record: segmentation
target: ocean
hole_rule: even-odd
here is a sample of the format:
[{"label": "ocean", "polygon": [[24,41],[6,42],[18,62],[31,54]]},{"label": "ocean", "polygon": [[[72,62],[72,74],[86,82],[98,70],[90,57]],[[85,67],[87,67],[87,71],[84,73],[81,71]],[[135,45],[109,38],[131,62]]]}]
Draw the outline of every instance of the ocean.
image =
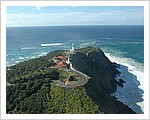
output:
[{"label": "ocean", "polygon": [[[144,56],[144,25],[122,26],[116,25],[118,26],[63,26],[31,27],[8,27],[6,30],[6,40],[7,66],[13,65],[26,60],[38,57],[45,55],[51,51],[59,49],[69,49],[71,48],[71,44],[74,43],[76,48],[80,48],[88,46],[94,46],[99,47],[107,54],[121,58],[126,58],[128,62],[133,65],[140,64],[139,69],[143,70]],[[41,44],[50,44],[47,46],[41,46]]]},{"label": "ocean", "polygon": [[[7,66],[11,66],[16,64],[20,62],[35,58],[46,55],[48,53],[54,50],[67,50],[71,49],[72,43],[75,43],[75,48],[82,48],[88,46],[92,46],[99,47],[103,50],[105,54],[112,62],[116,62],[120,64],[124,65],[128,67],[128,72],[121,68],[126,75],[122,74],[122,78],[127,80],[127,82],[132,80],[134,74],[136,76],[133,80],[133,83],[129,82],[131,87],[127,84],[126,84],[124,89],[120,88],[117,89],[116,96],[125,104],[129,106],[136,111],[137,109],[137,113],[143,113],[144,109],[144,94],[144,36],[144,25],[138,25],[100,25],[102,26],[96,25],[98,26],[54,26],[32,27],[10,27],[6,28],[6,62]],[[126,91],[134,91],[135,89],[136,95],[130,99],[127,94],[131,94]],[[121,92],[126,94],[128,96],[119,97]],[[136,84],[137,88],[129,89],[133,86],[131,84]],[[133,99],[137,100],[133,107]],[[137,85],[137,80],[139,82]]]}]

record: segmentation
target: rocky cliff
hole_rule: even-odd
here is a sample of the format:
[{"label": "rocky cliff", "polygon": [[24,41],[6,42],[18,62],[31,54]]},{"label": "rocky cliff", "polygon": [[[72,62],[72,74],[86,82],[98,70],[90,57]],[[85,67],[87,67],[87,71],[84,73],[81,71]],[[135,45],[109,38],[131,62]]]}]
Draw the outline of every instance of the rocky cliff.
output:
[{"label": "rocky cliff", "polygon": [[119,71],[117,71],[115,65],[106,57],[104,53],[100,48],[90,47],[85,47],[87,48],[78,49],[76,53],[72,55],[72,62],[75,68],[80,71],[86,74],[91,77],[91,78],[85,86],[87,93],[95,103],[99,105],[100,109],[101,109],[105,112],[104,113],[114,114],[112,113],[123,114],[134,113],[132,110],[125,105],[120,102],[115,100],[110,94],[116,91],[116,82],[115,78],[118,73],[119,75]]},{"label": "rocky cliff", "polygon": [[115,91],[116,89],[116,83],[115,79],[114,79],[117,73],[119,73],[115,68],[114,66],[104,54],[102,50],[99,48],[89,47],[84,48],[80,49],[76,52],[77,53],[72,55],[72,62],[75,68],[88,75],[93,79],[90,80],[96,82],[97,86],[102,88],[108,92],[111,93]]}]

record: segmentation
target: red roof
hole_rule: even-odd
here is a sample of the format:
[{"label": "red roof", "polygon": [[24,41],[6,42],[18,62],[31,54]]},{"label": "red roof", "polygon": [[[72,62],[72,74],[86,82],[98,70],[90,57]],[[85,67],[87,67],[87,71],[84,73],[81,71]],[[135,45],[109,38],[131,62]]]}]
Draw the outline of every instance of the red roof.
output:
[{"label": "red roof", "polygon": [[58,62],[57,65],[62,66],[66,66],[68,64],[62,61],[60,62]]},{"label": "red roof", "polygon": [[65,59],[65,57],[63,56],[57,56],[57,58],[61,59]]}]

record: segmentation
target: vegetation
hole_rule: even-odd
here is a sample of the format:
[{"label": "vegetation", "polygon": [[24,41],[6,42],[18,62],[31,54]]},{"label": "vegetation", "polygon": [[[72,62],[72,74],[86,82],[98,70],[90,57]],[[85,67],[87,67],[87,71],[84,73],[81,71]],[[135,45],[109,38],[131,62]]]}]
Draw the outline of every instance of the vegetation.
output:
[{"label": "vegetation", "polygon": [[[88,83],[83,86],[75,88],[64,88],[56,86],[52,81],[60,79],[65,79],[69,77],[69,81],[74,82],[79,79],[78,75],[72,72],[68,73],[62,70],[54,69],[50,68],[56,64],[52,61],[53,57],[64,54],[64,51],[58,50],[60,51],[54,51],[45,56],[27,61],[23,62],[11,67],[7,67],[6,72],[7,76],[7,82],[13,85],[7,85],[6,90],[6,113],[11,114],[64,114],[62,113],[69,114],[92,114],[115,113],[134,113],[133,111],[123,104],[117,101],[109,95],[110,91],[114,91],[115,87],[114,77],[117,72],[108,60],[104,58],[100,60],[97,56],[97,54],[105,55],[100,53],[99,54],[99,49],[94,50],[93,48],[88,48],[88,50],[84,49],[78,51],[78,53],[72,56],[72,61],[75,68],[84,73],[88,74],[91,78]],[[98,65],[99,66],[104,69],[99,69]],[[88,52],[88,56],[84,55]],[[93,58],[95,61],[94,63],[92,62]]]},{"label": "vegetation", "polygon": [[60,72],[59,76],[59,80],[63,81],[68,79],[70,82],[77,81],[80,79],[78,74],[74,73],[76,72],[70,71],[68,72],[62,69],[63,70],[59,70],[59,74]]},{"label": "vegetation", "polygon": [[51,97],[51,98],[48,102],[48,107],[47,109],[48,113],[52,113],[59,114],[63,113],[70,114],[82,114],[89,113],[89,114],[104,113],[99,110],[98,105],[97,105],[91,100],[89,96],[87,96],[86,91],[84,87],[80,87],[72,89],[67,88],[63,88],[52,85],[50,93]]},{"label": "vegetation", "polygon": [[16,85],[11,85],[6,88],[7,92],[6,97],[6,106],[7,110],[6,112],[10,114],[40,114],[57,113],[55,114],[64,113],[68,114],[71,113],[83,113],[81,114],[88,113],[103,113],[99,108],[90,98],[86,93],[86,91],[84,87],[75,88],[69,89],[58,87],[50,80],[54,80],[68,78],[70,75],[70,81],[75,81],[80,78],[79,77],[76,73],[70,72],[69,73],[62,70],[54,69],[51,68],[51,66],[55,65],[51,59],[55,56],[60,55],[61,55],[62,51],[56,51],[52,53],[50,53],[46,56],[27,61],[18,64],[14,66],[10,67],[7,68],[7,82]]}]

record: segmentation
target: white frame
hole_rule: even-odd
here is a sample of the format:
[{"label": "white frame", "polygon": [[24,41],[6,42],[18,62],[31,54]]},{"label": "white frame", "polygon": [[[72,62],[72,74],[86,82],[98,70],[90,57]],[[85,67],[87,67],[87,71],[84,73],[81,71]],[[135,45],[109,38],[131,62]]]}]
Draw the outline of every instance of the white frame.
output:
[{"label": "white frame", "polygon": [[[1,118],[4,119],[148,119],[149,117],[149,1],[2,1],[1,4]],[[6,114],[6,6],[144,6],[144,67],[144,79],[145,77],[144,86],[144,114]]]}]

